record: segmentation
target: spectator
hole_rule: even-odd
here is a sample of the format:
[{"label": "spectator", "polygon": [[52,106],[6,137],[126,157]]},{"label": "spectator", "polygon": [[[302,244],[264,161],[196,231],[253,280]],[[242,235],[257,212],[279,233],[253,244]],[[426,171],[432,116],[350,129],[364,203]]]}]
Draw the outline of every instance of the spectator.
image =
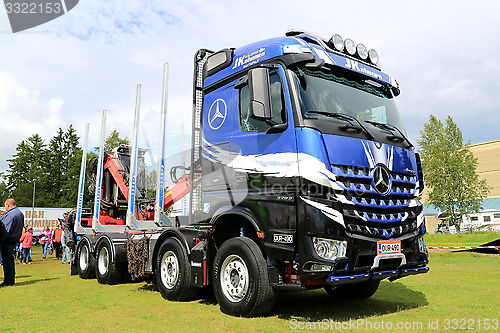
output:
[{"label": "spectator", "polygon": [[52,232],[50,230],[48,226],[45,226],[43,231],[38,235],[39,237],[39,241],[42,247],[43,255],[43,259],[46,259],[47,254],[47,250],[49,245],[51,241],[52,236]]},{"label": "spectator", "polygon": [[[64,264],[65,262],[69,264],[70,264],[71,260],[70,254],[70,250],[68,246],[66,244],[67,237],[66,236],[66,232],[63,230],[61,238],[61,243],[63,252],[62,263]],[[69,237],[68,238],[69,240]]]},{"label": "spectator", "polygon": [[4,205],[7,212],[0,218],[0,235],[1,249],[3,261],[4,279],[0,286],[11,286],[15,284],[15,267],[14,250],[21,236],[24,223],[24,216],[17,206],[14,199],[11,198],[6,200]]},{"label": "spectator", "polygon": [[61,237],[63,231],[60,224],[58,224],[56,229],[54,230],[53,239],[53,246],[56,254],[56,258],[57,260],[61,260],[62,256],[62,252]]},{"label": "spectator", "polygon": [[28,227],[26,232],[22,235],[20,241],[22,244],[22,258],[19,263],[27,264],[25,263],[31,264],[31,256],[30,252],[32,247],[32,241],[33,237],[32,232],[32,227]]}]

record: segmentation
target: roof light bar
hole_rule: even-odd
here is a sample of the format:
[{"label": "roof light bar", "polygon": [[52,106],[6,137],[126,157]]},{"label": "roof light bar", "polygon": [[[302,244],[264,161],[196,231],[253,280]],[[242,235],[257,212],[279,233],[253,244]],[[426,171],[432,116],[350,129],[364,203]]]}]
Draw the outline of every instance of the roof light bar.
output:
[{"label": "roof light bar", "polygon": [[339,52],[345,53],[358,58],[363,61],[366,61],[374,65],[378,65],[379,59],[378,53],[373,49],[368,50],[365,45],[361,43],[356,45],[352,39],[348,38],[344,40],[340,35],[334,34],[327,43],[333,49]]}]

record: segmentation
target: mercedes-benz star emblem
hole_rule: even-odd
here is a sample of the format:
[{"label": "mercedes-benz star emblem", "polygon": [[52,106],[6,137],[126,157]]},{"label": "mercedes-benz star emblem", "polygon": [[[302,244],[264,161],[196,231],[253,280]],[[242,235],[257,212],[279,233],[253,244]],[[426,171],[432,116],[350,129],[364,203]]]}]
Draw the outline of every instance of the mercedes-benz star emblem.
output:
[{"label": "mercedes-benz star emblem", "polygon": [[379,194],[383,195],[387,194],[390,190],[391,186],[391,177],[389,171],[384,167],[380,165],[379,165],[374,168],[373,179],[373,185],[375,189]]},{"label": "mercedes-benz star emblem", "polygon": [[216,130],[220,128],[224,123],[227,115],[227,106],[224,100],[222,99],[218,99],[214,101],[210,107],[208,114],[208,123],[210,127],[214,130]]}]

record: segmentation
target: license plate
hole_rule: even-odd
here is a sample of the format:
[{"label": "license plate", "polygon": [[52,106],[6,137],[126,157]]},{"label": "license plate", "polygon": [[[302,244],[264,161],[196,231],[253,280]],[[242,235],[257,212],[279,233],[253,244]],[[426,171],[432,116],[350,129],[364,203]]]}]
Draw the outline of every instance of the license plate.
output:
[{"label": "license plate", "polygon": [[392,254],[401,253],[401,242],[399,241],[378,241],[377,244],[377,255],[384,254]]}]

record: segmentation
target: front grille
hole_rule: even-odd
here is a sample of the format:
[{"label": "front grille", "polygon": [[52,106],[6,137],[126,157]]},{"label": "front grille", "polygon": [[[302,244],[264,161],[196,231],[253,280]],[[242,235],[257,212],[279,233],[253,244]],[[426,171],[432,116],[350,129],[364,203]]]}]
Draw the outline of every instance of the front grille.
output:
[{"label": "front grille", "polygon": [[[354,166],[336,165],[332,165],[332,171],[336,176],[337,183],[344,187],[346,194],[356,195],[380,195],[373,186],[372,181],[373,169]],[[409,173],[403,173],[390,171],[392,182],[392,190],[384,197],[391,196],[413,197],[416,192],[416,176]]]},{"label": "front grille", "polygon": [[416,218],[422,209],[415,199],[416,190],[416,176],[409,173],[403,173],[391,171],[391,190],[385,195],[379,194],[373,186],[373,169],[354,166],[332,165],[332,171],[336,176],[337,183],[343,190],[335,193],[342,203],[343,213],[347,231],[353,233],[376,238],[394,238],[416,230]]},{"label": "front grille", "polygon": [[349,232],[366,236],[374,238],[396,238],[398,237],[414,231],[417,229],[417,225],[416,220],[407,222],[400,223],[396,223],[400,225],[389,226],[389,227],[383,225],[375,227],[361,224],[356,222],[352,223],[346,223],[346,228]]}]

